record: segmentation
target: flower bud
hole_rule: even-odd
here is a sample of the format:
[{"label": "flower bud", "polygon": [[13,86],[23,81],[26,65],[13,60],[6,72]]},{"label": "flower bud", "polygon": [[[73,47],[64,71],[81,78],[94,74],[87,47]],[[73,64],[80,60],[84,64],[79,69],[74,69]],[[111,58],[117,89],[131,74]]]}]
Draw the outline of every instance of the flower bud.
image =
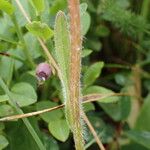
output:
[{"label": "flower bud", "polygon": [[40,81],[44,81],[48,79],[50,77],[51,73],[51,69],[49,64],[47,63],[41,63],[37,66],[36,70],[36,74],[38,78]]}]

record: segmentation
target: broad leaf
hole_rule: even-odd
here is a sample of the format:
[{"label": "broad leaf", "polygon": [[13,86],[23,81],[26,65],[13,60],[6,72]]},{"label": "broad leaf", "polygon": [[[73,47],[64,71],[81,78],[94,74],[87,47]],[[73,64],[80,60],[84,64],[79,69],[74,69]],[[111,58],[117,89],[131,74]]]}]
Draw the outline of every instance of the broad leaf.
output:
[{"label": "broad leaf", "polygon": [[[41,114],[40,116],[44,121],[48,123],[52,121],[58,120],[63,116],[63,112],[59,109],[57,110],[53,110],[53,111]],[[57,106],[57,103],[48,101],[42,101],[40,102],[39,102],[36,104],[37,110],[41,110],[49,108],[53,108],[53,107]]]},{"label": "broad leaf", "polygon": [[32,23],[28,23],[26,26],[26,27],[29,31],[30,32],[35,35],[46,40],[52,37],[53,37],[53,30],[48,27],[50,26],[46,25],[48,24],[42,23],[39,21],[33,21]]},{"label": "broad leaf", "polygon": [[4,104],[2,105],[0,105],[0,117],[7,116],[14,114],[14,110],[10,105]]},{"label": "broad leaf", "polygon": [[50,121],[48,126],[49,130],[54,137],[59,140],[63,142],[64,142],[68,139],[69,135],[69,131],[70,131],[68,126],[66,120],[62,119],[58,119],[60,120]]},{"label": "broad leaf", "polygon": [[11,90],[11,95],[18,105],[21,107],[30,105],[36,102],[37,101],[37,97],[36,93],[34,89],[31,85],[27,83],[21,82],[22,83],[18,83],[13,86]]}]

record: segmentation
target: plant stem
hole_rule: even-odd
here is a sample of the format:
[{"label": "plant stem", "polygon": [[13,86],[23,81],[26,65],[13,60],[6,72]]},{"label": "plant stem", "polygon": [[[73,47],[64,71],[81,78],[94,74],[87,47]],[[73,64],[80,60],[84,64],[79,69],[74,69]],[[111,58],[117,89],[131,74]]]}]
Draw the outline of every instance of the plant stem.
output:
[{"label": "plant stem", "polygon": [[29,63],[28,65],[32,70],[35,66],[35,64],[30,54],[25,42],[22,32],[17,22],[15,15],[13,15],[12,18],[12,20],[15,26],[17,34],[21,42],[22,42],[24,55],[25,55]]},{"label": "plant stem", "polygon": [[90,122],[88,118],[84,112],[83,111],[83,116],[84,120],[89,128],[94,137],[96,142],[97,142],[98,145],[101,150],[105,150],[105,148],[102,143],[96,132],[94,128]]},{"label": "plant stem", "polygon": [[[41,114],[48,112],[52,112],[51,111],[63,108],[65,105],[66,104],[62,104],[51,108],[41,110],[33,112],[31,112],[23,114],[9,116],[2,118],[0,118],[0,122],[9,121],[10,121],[18,119],[25,118]],[[92,94],[86,95],[81,98],[82,100],[83,105],[85,103],[89,103],[91,102],[103,100],[105,98],[107,98],[113,96],[127,96],[134,97],[136,96],[126,93],[114,93],[110,94]]]},{"label": "plant stem", "polygon": [[83,150],[84,148],[83,130],[81,116],[82,109],[81,105],[81,101],[80,97],[81,97],[80,83],[81,63],[81,53],[82,39],[81,34],[80,17],[79,4],[79,0],[68,0],[69,9],[70,19],[70,25],[71,45],[71,55],[69,75],[69,90],[70,96],[66,103],[66,112],[69,123],[73,134],[75,145],[76,150]]},{"label": "plant stem", "polygon": [[[14,108],[18,114],[24,114],[23,112],[19,107],[12,97],[11,94],[11,92],[9,90],[7,86],[4,82],[0,76],[0,85],[4,91],[8,96],[9,97],[8,101],[11,106],[14,107]],[[34,129],[30,123],[27,118],[24,118],[22,119],[27,128],[31,134],[33,138],[37,144],[40,150],[46,150],[43,144],[37,134]]]}]

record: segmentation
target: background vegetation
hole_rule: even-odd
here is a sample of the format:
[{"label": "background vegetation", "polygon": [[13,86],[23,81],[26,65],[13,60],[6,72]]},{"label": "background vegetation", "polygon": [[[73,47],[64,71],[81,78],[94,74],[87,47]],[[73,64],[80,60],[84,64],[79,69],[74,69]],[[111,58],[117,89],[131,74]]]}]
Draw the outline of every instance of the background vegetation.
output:
[{"label": "background vegetation", "polygon": [[[81,0],[80,9],[82,32],[83,38],[81,87],[83,95],[95,93],[106,97],[83,105],[84,110],[106,149],[111,150],[146,150],[150,149],[150,72],[150,21],[149,14],[150,0]],[[0,118],[8,116],[36,111],[54,107],[63,104],[63,95],[60,82],[52,67],[53,75],[41,85],[35,74],[35,69],[38,64],[47,60],[51,63],[50,56],[45,53],[48,50],[43,50],[45,44],[55,59],[56,57],[54,42],[54,27],[56,15],[60,9],[63,11],[69,20],[67,0],[20,0],[22,6],[27,13],[23,14],[16,0],[6,1],[8,0],[0,0]],[[74,149],[74,143],[72,135],[66,121],[65,116],[64,109],[59,109],[28,118],[21,119],[5,122],[1,120],[0,125],[0,149],[13,150],[36,150],[40,149],[55,150],[70,150]],[[99,149],[90,131],[85,124],[85,137],[86,141],[85,148],[89,150],[94,150]],[[62,36],[58,29],[58,37]]]}]

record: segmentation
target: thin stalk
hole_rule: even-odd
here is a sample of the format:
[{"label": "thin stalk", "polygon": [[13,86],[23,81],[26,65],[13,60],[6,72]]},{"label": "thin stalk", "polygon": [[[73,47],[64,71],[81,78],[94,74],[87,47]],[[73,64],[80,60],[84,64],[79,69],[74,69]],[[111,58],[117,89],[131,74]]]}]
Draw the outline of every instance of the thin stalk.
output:
[{"label": "thin stalk", "polygon": [[98,145],[101,150],[105,150],[105,148],[102,143],[96,132],[94,128],[90,122],[88,118],[84,112],[83,113],[83,117],[85,122],[89,128],[94,137],[96,142],[97,142]]},{"label": "thin stalk", "polygon": [[131,69],[131,66],[124,65],[118,64],[105,64],[104,67],[107,68],[114,68],[127,69]]},{"label": "thin stalk", "polygon": [[[7,121],[11,121],[13,120],[25,118],[33,116],[42,114],[47,112],[51,112],[51,111],[63,108],[65,105],[66,104],[62,104],[51,108],[41,110],[33,112],[31,112],[24,114],[15,115],[9,116],[2,118],[0,118],[0,122]],[[83,105],[85,103],[93,102],[99,100],[99,101],[104,99],[105,98],[113,96],[130,96],[134,97],[136,96],[126,93],[114,93],[110,94],[92,94],[86,95],[81,98],[83,101],[82,100]]]},{"label": "thin stalk", "polygon": [[12,18],[13,24],[14,22],[15,27],[18,37],[20,40],[22,42],[24,55],[25,55],[29,63],[29,65],[28,65],[32,70],[35,66],[35,64],[30,54],[25,42],[22,32],[20,28],[16,19],[15,15],[13,15]]},{"label": "thin stalk", "polygon": [[[58,74],[59,77],[61,77],[60,69],[59,68],[55,60],[49,51],[47,47],[43,41],[42,39],[38,38],[37,38],[43,50],[43,51],[47,57],[48,59],[48,61],[51,65],[53,74],[55,74],[55,71],[56,70]],[[15,0],[21,12],[25,18],[28,22],[29,23],[31,23],[31,20],[29,16],[23,7],[19,0]],[[54,67],[55,69],[54,71]]]},{"label": "thin stalk", "polygon": [[[9,97],[8,101],[11,106],[15,109],[18,114],[24,114],[23,112],[19,107],[12,97],[11,94],[11,93],[8,88],[6,84],[4,82],[0,76],[0,85],[4,91],[8,96]],[[46,150],[43,144],[37,134],[34,129],[30,123],[27,118],[24,118],[22,119],[27,128],[31,134],[33,138],[37,144],[37,146],[38,146],[40,150]]]}]

